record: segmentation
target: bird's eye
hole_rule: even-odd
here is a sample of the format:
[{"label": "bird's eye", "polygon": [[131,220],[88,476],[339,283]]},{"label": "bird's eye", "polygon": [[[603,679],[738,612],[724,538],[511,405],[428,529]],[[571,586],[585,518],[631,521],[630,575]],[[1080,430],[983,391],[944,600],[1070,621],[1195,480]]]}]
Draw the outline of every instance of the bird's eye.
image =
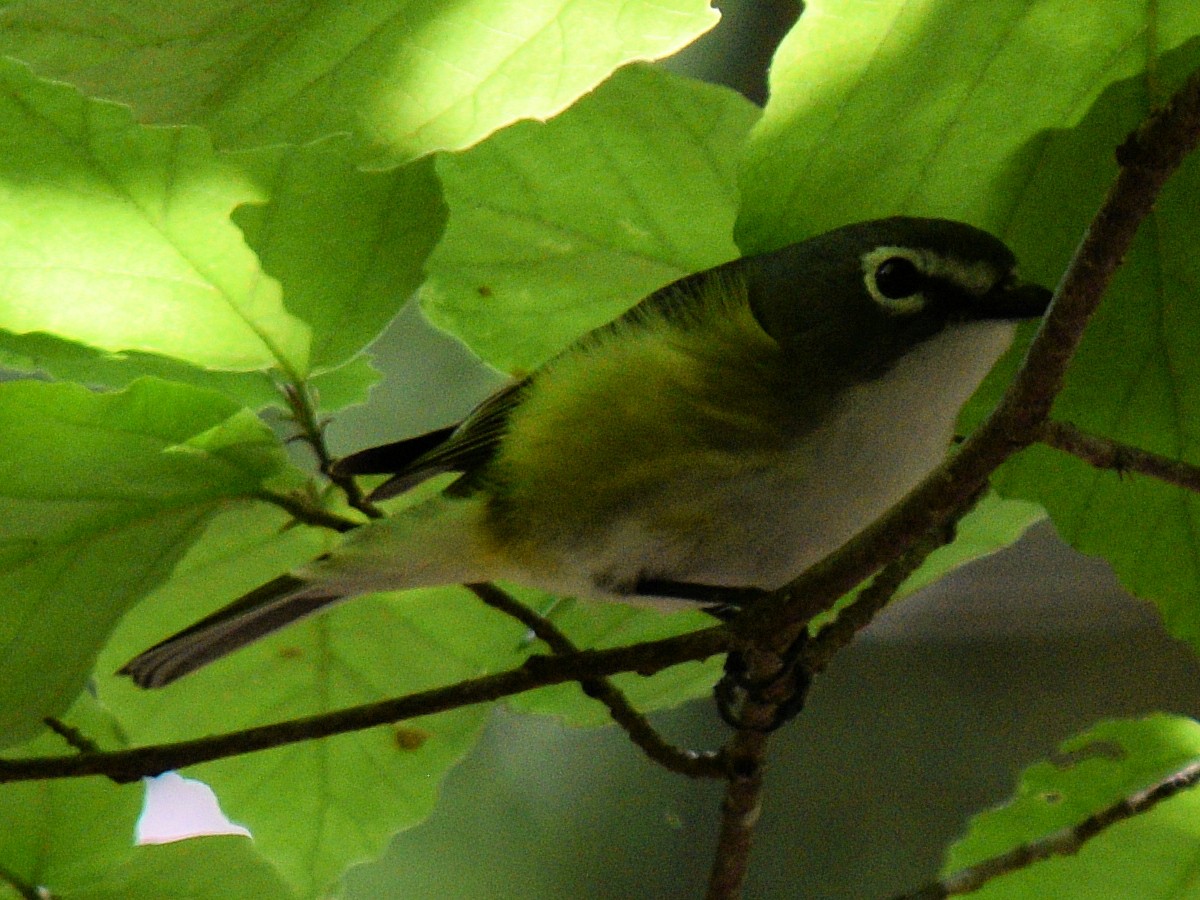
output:
[{"label": "bird's eye", "polygon": [[905,257],[894,256],[886,259],[878,265],[874,273],[875,285],[882,296],[890,300],[897,300],[912,296],[921,290],[923,283],[922,274],[914,263]]}]

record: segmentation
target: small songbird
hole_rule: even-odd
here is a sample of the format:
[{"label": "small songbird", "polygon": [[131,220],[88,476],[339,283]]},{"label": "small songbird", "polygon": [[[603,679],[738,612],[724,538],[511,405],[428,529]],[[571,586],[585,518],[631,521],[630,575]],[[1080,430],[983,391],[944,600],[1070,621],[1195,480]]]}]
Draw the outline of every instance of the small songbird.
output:
[{"label": "small songbird", "polygon": [[588,333],[528,376],[499,390],[458,425],[352,455],[337,466],[343,474],[391,473],[374,497],[392,497],[439,473],[460,473],[440,494],[353,530],[337,549],[272,581],[133,659],[121,671],[143,687],[159,687],[293,621],[357,594],[414,587],[507,580],[565,596],[680,604],[651,584],[779,588],[883,514],[945,458],[959,409],[1010,344],[1017,320],[1043,314],[1052,292],[1017,278],[1014,255],[999,239],[970,225],[939,219],[896,217],[846,226],[770,253],[738,260],[684,278],[651,294],[612,323]]}]

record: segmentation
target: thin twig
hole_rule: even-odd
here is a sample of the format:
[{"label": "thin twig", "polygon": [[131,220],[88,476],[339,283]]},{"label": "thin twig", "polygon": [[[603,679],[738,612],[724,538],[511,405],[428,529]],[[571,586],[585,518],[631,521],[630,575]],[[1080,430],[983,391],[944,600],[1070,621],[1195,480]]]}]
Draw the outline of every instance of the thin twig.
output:
[{"label": "thin twig", "polygon": [[1119,473],[1136,472],[1193,492],[1200,493],[1200,467],[1084,431],[1067,422],[1048,421],[1043,425],[1040,441],[1049,446],[1071,454],[1097,468],[1114,470]]},{"label": "thin twig", "polygon": [[325,441],[325,424],[318,420],[316,409],[308,385],[302,382],[297,384],[287,383],[282,386],[282,392],[291,411],[292,417],[299,430],[297,437],[309,445],[317,459],[319,471],[346,494],[348,504],[371,518],[380,518],[383,514],[381,510],[367,499],[353,477],[335,473],[334,460]]},{"label": "thin twig", "polygon": [[69,725],[54,717],[47,716],[43,720],[44,724],[52,731],[61,737],[70,746],[82,753],[93,753],[101,751],[99,745],[88,737],[79,729]]},{"label": "thin twig", "polygon": [[[726,773],[719,754],[711,751],[700,752],[673,746],[655,730],[644,715],[634,708],[625,695],[606,678],[579,678],[579,683],[584,692],[607,707],[613,719],[648,757],[671,771],[693,778],[723,778]],[[479,583],[465,585],[483,602],[522,623],[555,653],[562,656],[578,653],[578,648],[554,623],[525,606],[506,592],[492,584]]]},{"label": "thin twig", "polygon": [[362,523],[356,522],[325,510],[295,495],[281,494],[265,490],[255,493],[255,498],[279,507],[291,514],[294,519],[305,524],[329,528],[344,533],[359,527]]},{"label": "thin twig", "polygon": [[732,900],[739,897],[748,869],[751,846],[761,812],[764,767],[770,734],[779,725],[784,708],[798,709],[797,693],[807,689],[808,673],[802,670],[799,682],[793,668],[803,660],[789,659],[789,650],[805,635],[807,623],[792,623],[776,632],[771,641],[762,641],[740,650],[744,663],[744,679],[747,684],[762,686],[747,693],[738,713],[738,728],[723,750],[728,782],[722,802],[722,818],[706,896],[707,900]]},{"label": "thin twig", "polygon": [[569,656],[531,656],[514,669],[408,695],[340,710],[193,740],[121,750],[65,756],[0,759],[0,783],[101,775],[124,782],[195,764],[364,729],[490,701],[548,685],[627,672],[649,675],[668,667],[728,651],[731,636],[723,625],[669,638],[603,650],[583,650]]},{"label": "thin twig", "polygon": [[1027,867],[1034,863],[1051,857],[1075,854],[1090,840],[1117,823],[1148,811],[1161,802],[1195,786],[1200,780],[1200,761],[1181,769],[1147,788],[1120,800],[1076,824],[954,873],[911,893],[898,896],[894,900],[939,900],[946,897],[970,893],[979,889],[993,879]]},{"label": "thin twig", "polygon": [[25,900],[44,900],[48,895],[43,894],[37,887],[27,883],[5,867],[0,866],[0,883],[6,883]]},{"label": "thin twig", "polygon": [[814,673],[822,671],[837,652],[850,643],[856,634],[867,626],[890,602],[903,583],[920,568],[931,554],[954,540],[956,523],[974,507],[973,503],[955,512],[952,523],[927,534],[900,557],[884,567],[866,587],[861,590],[857,597],[838,613],[835,619],[821,628],[805,646],[803,658],[807,667]]},{"label": "thin twig", "polygon": [[[707,894],[708,900],[727,900],[738,897],[748,869],[753,836],[761,813],[762,773],[767,754],[769,724],[777,720],[782,706],[793,701],[783,680],[775,695],[748,697],[739,715],[742,726],[725,750],[725,762],[729,783],[722,805],[722,824]],[[803,645],[797,661],[808,674],[823,670],[834,654],[844,646],[884,608],[902,584],[923,564],[930,554],[953,539],[953,528],[945,527],[929,534],[882,570],[837,617]],[[789,634],[781,636],[769,655],[751,655],[747,667],[749,679],[771,679],[782,673]],[[970,507],[965,507],[958,515],[964,515]]]}]

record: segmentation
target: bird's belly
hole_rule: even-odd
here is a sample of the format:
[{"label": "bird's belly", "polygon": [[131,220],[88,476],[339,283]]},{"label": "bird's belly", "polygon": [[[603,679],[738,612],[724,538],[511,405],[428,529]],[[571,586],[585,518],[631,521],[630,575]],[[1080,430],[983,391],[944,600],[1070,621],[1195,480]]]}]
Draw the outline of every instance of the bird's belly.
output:
[{"label": "bird's belly", "polygon": [[628,596],[640,581],[654,579],[727,586],[780,587],[887,512],[945,458],[959,409],[1012,337],[1008,323],[990,323],[933,340],[908,356],[881,380],[846,391],[838,408],[813,431],[769,449],[693,452],[682,448],[676,458],[659,458],[648,468],[644,458],[654,450],[642,447],[625,465],[613,465],[608,477],[578,488],[568,502],[534,515],[545,524],[535,531],[544,536],[556,530],[555,539],[537,541],[530,556],[517,561],[510,577],[558,593],[613,599]]},{"label": "bird's belly", "polygon": [[639,492],[640,499],[615,516],[579,523],[563,532],[561,540],[542,545],[535,564],[512,573],[512,577],[557,593],[606,599],[629,598],[641,580],[656,579],[720,586],[776,588],[785,584],[886,512],[942,460],[951,436],[951,416],[936,429],[890,429],[855,416],[837,418],[796,447],[766,456],[728,460],[728,465],[701,467]]}]

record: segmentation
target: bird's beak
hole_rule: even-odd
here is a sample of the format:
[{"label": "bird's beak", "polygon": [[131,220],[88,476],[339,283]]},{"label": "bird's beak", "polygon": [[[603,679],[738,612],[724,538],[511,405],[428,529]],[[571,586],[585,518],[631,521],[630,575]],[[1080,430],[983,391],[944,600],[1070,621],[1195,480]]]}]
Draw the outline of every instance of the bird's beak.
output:
[{"label": "bird's beak", "polygon": [[978,301],[977,309],[982,317],[992,319],[1008,319],[1012,320],[1038,317],[1044,314],[1053,295],[1052,291],[1038,284],[1010,280],[1006,280],[995,287]]}]

